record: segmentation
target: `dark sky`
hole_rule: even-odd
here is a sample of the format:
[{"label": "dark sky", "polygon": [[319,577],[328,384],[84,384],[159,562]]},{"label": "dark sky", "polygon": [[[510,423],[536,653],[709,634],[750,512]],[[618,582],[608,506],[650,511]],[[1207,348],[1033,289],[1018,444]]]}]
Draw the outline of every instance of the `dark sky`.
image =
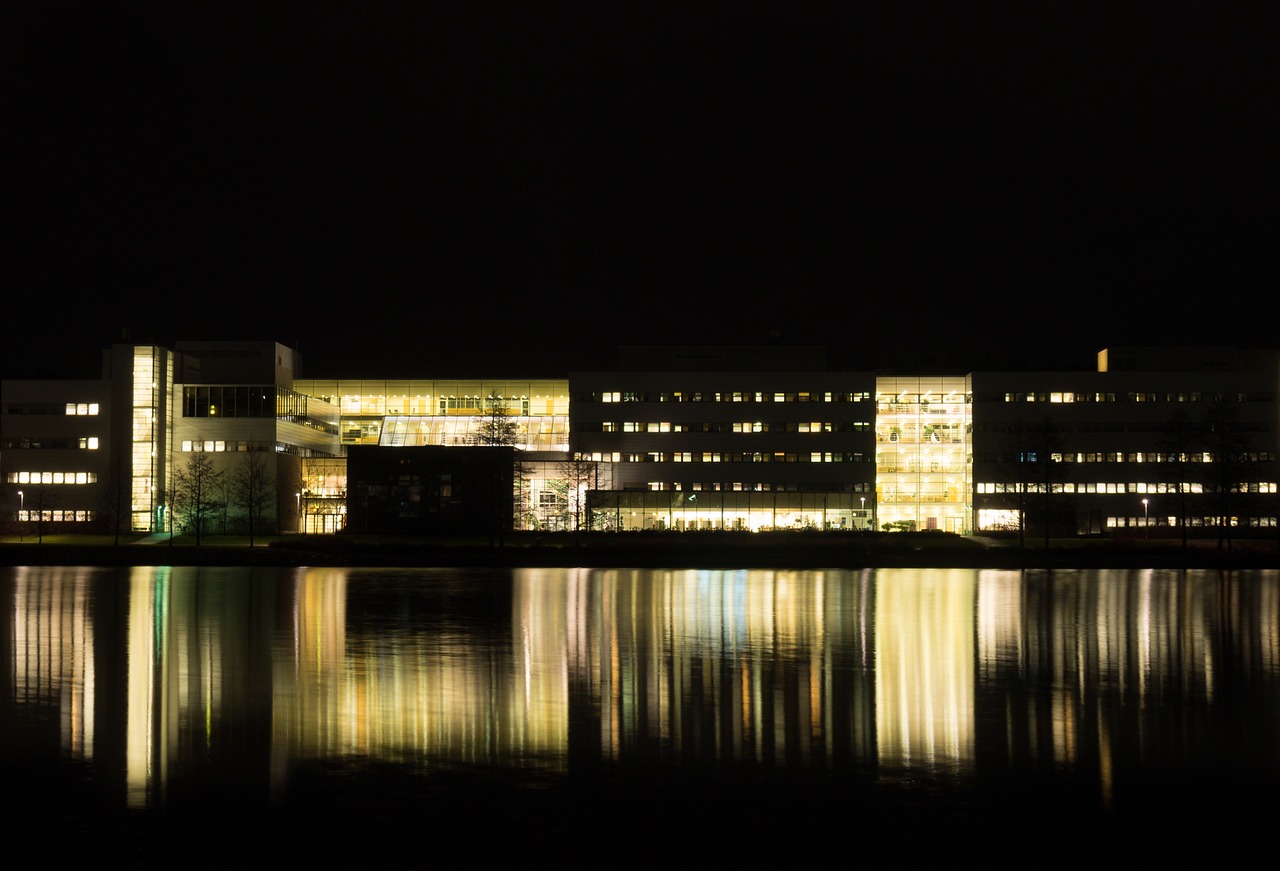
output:
[{"label": "dark sky", "polygon": [[837,368],[1091,366],[1100,347],[1137,344],[1277,346],[1277,15],[1273,4],[890,3],[882,4],[657,4],[625,14],[617,4],[468,3],[146,4],[10,4],[4,9],[7,158],[3,378],[96,367],[99,350],[115,340],[272,339],[300,348],[306,376],[561,375],[606,364],[619,344],[823,344]]}]

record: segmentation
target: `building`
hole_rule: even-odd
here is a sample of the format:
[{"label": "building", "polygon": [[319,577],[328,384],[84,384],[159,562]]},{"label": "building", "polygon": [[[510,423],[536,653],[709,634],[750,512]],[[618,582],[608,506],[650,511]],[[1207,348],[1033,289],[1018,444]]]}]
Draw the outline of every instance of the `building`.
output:
[{"label": "building", "polygon": [[[0,382],[0,468],[8,501],[5,516],[22,532],[85,531],[169,532],[183,530],[329,533],[370,526],[369,487],[393,487],[377,457],[385,452],[413,466],[402,493],[443,500],[442,477],[463,458],[400,450],[512,447],[511,529],[696,530],[934,530],[962,534],[1016,529],[1047,534],[1142,534],[1162,525],[1205,535],[1223,527],[1275,531],[1280,415],[1280,350],[1107,349],[1093,372],[982,372],[933,376],[828,370],[822,349],[725,347],[621,348],[616,368],[541,380],[298,380],[298,354],[279,343],[178,342],[172,347],[118,344],[105,351],[100,380]],[[193,500],[192,470],[204,467],[218,487]],[[449,513],[473,526],[491,509],[472,506]],[[384,505],[378,524],[392,523]]]},{"label": "building", "polygon": [[[500,441],[519,449],[520,463],[514,507],[516,525],[521,528],[564,529],[571,525],[568,501],[559,471],[569,456],[569,388],[567,379],[456,380],[298,379],[294,386],[300,393],[325,401],[338,409],[340,450],[344,455],[354,446],[409,447],[472,447],[486,444],[485,421],[500,417],[507,432]],[[335,531],[334,499],[345,512],[346,484],[339,482],[341,464],[309,459],[302,467],[302,530],[319,533]]]},{"label": "building", "polygon": [[[608,490],[591,487],[590,508],[594,527],[620,530],[661,529],[688,530],[858,529],[870,527],[876,510],[875,378],[872,373],[826,372],[823,353],[808,348],[623,348],[615,371],[570,373],[573,449],[583,460],[612,466],[612,487]],[[575,482],[585,491],[589,482]]]},{"label": "building", "polygon": [[[153,533],[187,529],[198,516],[203,532],[266,531],[297,528],[302,459],[338,457],[337,408],[293,389],[296,352],[277,343],[178,343],[171,349],[156,346],[118,344],[105,351],[99,381],[4,381],[0,386],[0,470],[7,487],[18,496],[18,510],[11,517],[23,532],[110,532]],[[189,461],[196,453],[210,459],[200,488],[187,487]],[[236,510],[236,504],[253,505],[253,512]]]},{"label": "building", "polygon": [[368,445],[351,445],[347,454],[348,527],[354,531],[399,534],[445,534],[486,533],[497,538],[513,529],[515,448],[510,446],[474,446],[465,450],[436,446],[399,447],[390,450]]},{"label": "building", "polygon": [[1090,534],[1147,532],[1152,527],[1179,527],[1196,531],[1227,525],[1237,528],[1276,528],[1277,505],[1280,353],[1273,351],[1121,348],[1101,351],[1094,372],[973,372],[974,461],[973,466],[975,527],[986,530],[1018,527],[1022,517],[1041,532]]}]

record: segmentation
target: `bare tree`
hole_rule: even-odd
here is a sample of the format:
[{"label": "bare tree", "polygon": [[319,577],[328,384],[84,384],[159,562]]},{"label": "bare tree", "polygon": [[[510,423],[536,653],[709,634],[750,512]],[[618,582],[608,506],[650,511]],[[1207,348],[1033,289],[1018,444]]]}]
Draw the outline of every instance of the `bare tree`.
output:
[{"label": "bare tree", "polygon": [[1061,461],[1062,441],[1058,428],[1046,416],[1039,424],[1028,425],[1019,420],[1013,423],[1006,441],[1001,464],[1004,474],[1008,498],[1018,516],[1019,547],[1025,547],[1028,519],[1033,509],[1032,494],[1039,493],[1038,507],[1043,525],[1044,547],[1049,547],[1054,510],[1064,473]]},{"label": "bare tree", "polygon": [[1177,521],[1180,528],[1182,548],[1187,548],[1188,530],[1188,509],[1187,502],[1190,485],[1188,473],[1189,460],[1195,449],[1200,433],[1189,416],[1180,410],[1176,410],[1166,425],[1164,437],[1160,443],[1165,483],[1174,487],[1177,500]]},{"label": "bare tree", "polygon": [[174,500],[176,507],[184,513],[187,524],[194,528],[197,546],[200,545],[206,520],[221,510],[216,497],[225,473],[216,469],[213,458],[204,451],[193,452],[185,466],[177,469],[174,476],[175,486]]},{"label": "bare tree", "polygon": [[274,489],[270,478],[266,451],[249,451],[233,474],[230,485],[232,500],[243,510],[247,522],[249,546],[253,547],[255,534],[269,515],[275,496]]},{"label": "bare tree", "polygon": [[1031,488],[1032,474],[1031,466],[1023,461],[1030,451],[1028,435],[1022,422],[1018,420],[1011,427],[1004,444],[999,466],[1005,490],[1005,507],[1014,511],[1017,517],[1019,548],[1025,547],[1029,493]]},{"label": "bare tree", "polygon": [[[491,392],[483,401],[482,412],[476,419],[475,439],[478,444],[485,446],[509,446],[514,448],[520,441],[519,423],[513,418],[506,399]],[[505,520],[500,514],[503,503],[500,492],[505,477],[495,465],[493,480],[492,502],[494,506],[490,543],[501,547]],[[513,463],[513,478],[517,483],[521,480],[518,458]],[[518,448],[514,455],[520,456]]]},{"label": "bare tree", "polygon": [[476,419],[475,435],[476,443],[488,446],[518,445],[520,436],[518,422],[513,418],[506,400],[501,396],[491,393],[483,399],[482,412]]},{"label": "bare tree", "polygon": [[515,516],[520,522],[519,528],[525,528],[533,525],[535,516],[531,502],[531,483],[533,471],[529,465],[522,461],[520,452],[517,452],[514,469],[514,504]]},{"label": "bare tree", "polygon": [[1230,526],[1245,475],[1245,460],[1251,444],[1251,437],[1241,423],[1238,405],[1219,399],[1209,405],[1205,412],[1204,445],[1212,464],[1209,477],[1204,488],[1215,496],[1215,511],[1218,530],[1218,551],[1230,550]]},{"label": "bare tree", "polygon": [[586,507],[586,491],[596,488],[598,481],[598,464],[582,458],[580,454],[575,453],[568,459],[559,464],[559,472],[562,477],[568,513],[573,531],[576,535],[583,527],[583,520]]},{"label": "bare tree", "polygon": [[109,472],[102,495],[102,511],[106,527],[113,531],[115,545],[119,545],[123,525],[127,523],[132,530],[132,514],[130,506],[131,480],[122,458],[117,454],[112,457],[109,464]]},{"label": "bare tree", "polygon": [[1059,427],[1046,415],[1037,427],[1033,429],[1034,458],[1029,459],[1036,471],[1037,483],[1041,492],[1044,529],[1044,548],[1048,548],[1056,510],[1060,501],[1061,488],[1065,473],[1062,463],[1063,441]]}]

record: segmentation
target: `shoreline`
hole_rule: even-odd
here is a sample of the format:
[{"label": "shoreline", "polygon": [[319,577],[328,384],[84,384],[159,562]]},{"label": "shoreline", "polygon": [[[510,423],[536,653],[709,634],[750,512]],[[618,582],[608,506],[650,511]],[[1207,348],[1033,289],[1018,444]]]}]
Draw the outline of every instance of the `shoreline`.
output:
[{"label": "shoreline", "polygon": [[149,536],[114,543],[97,540],[73,541],[66,535],[42,542],[0,542],[0,565],[22,565],[316,567],[497,567],[737,569],[985,568],[997,569],[1106,568],[1280,569],[1280,542],[1275,539],[1239,539],[1226,542],[1220,553],[1216,539],[1175,540],[1161,539],[1064,540],[1061,545],[1011,541],[933,533],[845,534],[793,533],[705,535],[698,533],[659,533],[652,535],[582,534],[511,535],[500,543],[458,538],[408,538],[292,535],[260,539],[251,548],[244,538],[208,536],[198,546],[191,540]]}]

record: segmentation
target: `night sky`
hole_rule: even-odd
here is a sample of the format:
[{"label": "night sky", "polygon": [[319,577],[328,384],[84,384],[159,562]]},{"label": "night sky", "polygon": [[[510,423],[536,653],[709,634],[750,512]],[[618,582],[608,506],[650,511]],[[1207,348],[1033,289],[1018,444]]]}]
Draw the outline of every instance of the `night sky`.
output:
[{"label": "night sky", "polygon": [[833,368],[1090,368],[1099,348],[1123,345],[1279,346],[1276,11],[1274,4],[842,4],[651,4],[468,3],[220,4],[8,4],[3,13],[7,99],[3,377],[97,374],[99,350],[117,340],[268,339],[300,348],[304,377],[554,377],[611,364],[618,344],[823,344]]}]

